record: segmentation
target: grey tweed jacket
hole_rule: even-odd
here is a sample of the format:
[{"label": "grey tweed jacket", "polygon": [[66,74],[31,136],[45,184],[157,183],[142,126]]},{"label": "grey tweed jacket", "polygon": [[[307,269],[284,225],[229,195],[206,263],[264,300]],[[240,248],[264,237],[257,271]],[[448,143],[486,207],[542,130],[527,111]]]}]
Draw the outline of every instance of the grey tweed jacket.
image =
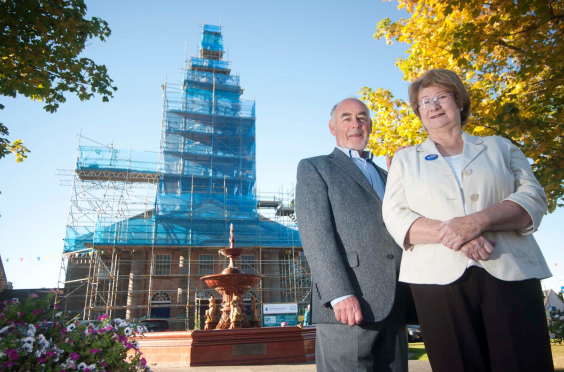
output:
[{"label": "grey tweed jacket", "polygon": [[[359,299],[363,316],[363,323],[379,322],[388,316],[393,306],[396,295],[396,287],[402,251],[389,234],[384,224],[382,216],[382,202],[365,176],[352,160],[336,147],[332,154],[302,160],[298,165],[295,207],[298,225],[304,251],[310,266],[313,281],[312,296],[312,320],[317,323],[337,323],[329,301],[351,293]],[[376,167],[386,183],[386,172],[380,168]]]}]

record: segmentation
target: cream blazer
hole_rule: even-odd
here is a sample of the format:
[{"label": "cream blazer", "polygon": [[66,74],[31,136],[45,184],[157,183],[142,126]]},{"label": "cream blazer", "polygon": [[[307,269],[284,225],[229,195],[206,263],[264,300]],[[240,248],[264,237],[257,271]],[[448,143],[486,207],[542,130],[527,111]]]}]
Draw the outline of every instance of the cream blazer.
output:
[{"label": "cream blazer", "polygon": [[468,259],[463,253],[454,251],[440,244],[407,245],[404,241],[408,230],[415,220],[422,217],[443,221],[466,215],[461,197],[465,199],[467,215],[508,200],[519,204],[531,215],[532,224],[521,230],[484,233],[485,237],[497,243],[489,260],[479,261],[492,276],[505,281],[516,281],[534,278],[542,279],[552,276],[538,245],[532,235],[538,228],[547,207],[545,192],[535,177],[524,154],[508,140],[500,137],[476,137],[463,132],[464,147],[461,164],[463,191],[462,195],[450,167],[436,148],[434,142],[428,139],[423,143],[403,150],[395,155],[389,172],[383,206],[383,217],[388,230],[398,245],[404,248],[399,280],[404,282],[422,284],[449,284],[461,277],[467,267]]}]

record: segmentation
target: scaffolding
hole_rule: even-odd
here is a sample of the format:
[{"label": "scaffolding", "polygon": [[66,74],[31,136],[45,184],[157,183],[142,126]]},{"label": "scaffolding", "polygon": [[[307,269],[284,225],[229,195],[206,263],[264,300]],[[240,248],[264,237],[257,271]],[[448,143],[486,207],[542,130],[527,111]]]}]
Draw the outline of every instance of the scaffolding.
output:
[{"label": "scaffolding", "polygon": [[297,302],[305,307],[309,301],[311,282],[308,265],[302,250],[293,209],[293,191],[257,194],[256,186],[255,102],[241,99],[243,93],[238,76],[232,75],[227,61],[223,61],[223,37],[219,26],[204,25],[198,55],[186,59],[183,82],[179,85],[164,83],[160,152],[138,152],[100,145],[86,146],[84,137],[79,137],[75,169],[56,171],[65,178],[60,183],[72,187],[59,284],[65,288],[64,302],[67,311],[78,313],[86,320],[104,313],[123,318],[162,317],[176,324],[175,329],[194,327],[199,321],[199,302],[214,292],[198,280],[201,276],[220,272],[228,263],[218,255],[218,250],[228,245],[230,223],[235,229],[237,246],[248,248],[242,264],[243,270],[264,275],[265,279],[253,291],[259,302]]}]

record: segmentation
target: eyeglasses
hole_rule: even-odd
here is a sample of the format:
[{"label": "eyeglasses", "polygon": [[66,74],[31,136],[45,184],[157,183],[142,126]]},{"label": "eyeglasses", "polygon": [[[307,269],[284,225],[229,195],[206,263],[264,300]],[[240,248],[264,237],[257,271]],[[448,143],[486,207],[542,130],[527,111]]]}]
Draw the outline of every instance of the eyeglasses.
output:
[{"label": "eyeglasses", "polygon": [[443,104],[450,100],[450,98],[455,96],[454,93],[450,92],[443,92],[431,98],[427,98],[421,99],[418,103],[418,107],[424,109],[430,108],[431,107],[433,103]]}]

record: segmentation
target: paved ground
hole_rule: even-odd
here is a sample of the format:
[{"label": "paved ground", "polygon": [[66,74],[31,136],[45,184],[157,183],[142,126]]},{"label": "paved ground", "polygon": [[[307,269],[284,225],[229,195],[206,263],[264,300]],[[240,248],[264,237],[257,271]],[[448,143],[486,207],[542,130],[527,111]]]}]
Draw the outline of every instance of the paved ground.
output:
[{"label": "paved ground", "polygon": [[[300,364],[263,365],[247,366],[225,366],[203,367],[177,367],[155,366],[151,366],[151,369],[156,372],[207,372],[230,372],[234,371],[243,372],[312,372],[316,370],[314,363],[302,363]],[[420,361],[409,361],[409,372],[432,372],[431,368],[428,362]]]}]

